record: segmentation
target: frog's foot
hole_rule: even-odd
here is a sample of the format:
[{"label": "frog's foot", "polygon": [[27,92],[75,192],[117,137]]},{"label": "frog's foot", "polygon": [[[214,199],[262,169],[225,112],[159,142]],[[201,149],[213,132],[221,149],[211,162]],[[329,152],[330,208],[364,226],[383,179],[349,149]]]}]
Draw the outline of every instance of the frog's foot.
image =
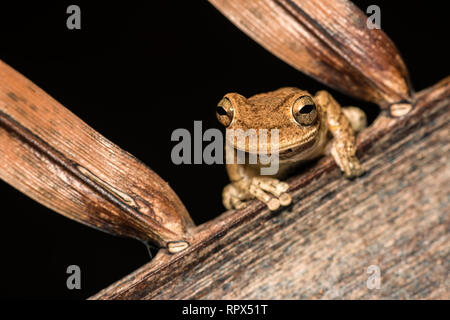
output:
[{"label": "frog's foot", "polygon": [[352,106],[348,106],[348,107],[341,108],[344,114],[349,121],[353,130],[356,132],[359,132],[363,130],[363,129],[367,127],[367,118],[365,113],[360,108]]},{"label": "frog's foot", "polygon": [[267,177],[254,177],[250,179],[246,179],[227,185],[224,189],[222,195],[224,206],[228,209],[243,209],[246,205],[246,201],[255,198],[265,203],[271,211],[277,210],[281,206],[286,206],[290,204],[292,200],[291,196],[286,192],[290,186],[286,183],[279,180]]},{"label": "frog's foot", "polygon": [[280,206],[286,206],[290,204],[292,200],[291,196],[287,192],[289,185],[276,179],[267,177],[253,177],[248,191],[252,196],[265,203],[271,211],[277,210]]},{"label": "frog's foot", "polygon": [[231,183],[225,187],[222,193],[222,198],[223,204],[227,210],[236,209],[241,209],[245,207],[247,203],[243,201],[250,199],[250,195],[242,188],[237,187],[235,184]]},{"label": "frog's foot", "polygon": [[339,167],[343,171],[345,176],[350,179],[356,177],[360,176],[364,173],[364,169],[361,166],[356,156],[356,152],[355,148],[352,144],[348,144],[340,142],[333,142],[331,149],[331,154]]}]

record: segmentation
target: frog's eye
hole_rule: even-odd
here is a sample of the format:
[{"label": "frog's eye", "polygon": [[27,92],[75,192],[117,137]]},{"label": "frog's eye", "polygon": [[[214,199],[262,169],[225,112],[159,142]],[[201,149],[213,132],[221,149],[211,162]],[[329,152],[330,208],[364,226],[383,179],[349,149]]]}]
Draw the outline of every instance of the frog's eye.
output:
[{"label": "frog's eye", "polygon": [[302,96],[295,101],[292,107],[292,114],[296,122],[301,125],[305,126],[312,125],[316,121],[317,117],[317,110],[316,106],[314,102],[310,96]]},{"label": "frog's eye", "polygon": [[234,114],[234,110],[232,106],[231,101],[227,98],[223,98],[219,103],[217,107],[216,114],[217,118],[221,124],[227,127],[230,125],[233,119]]}]

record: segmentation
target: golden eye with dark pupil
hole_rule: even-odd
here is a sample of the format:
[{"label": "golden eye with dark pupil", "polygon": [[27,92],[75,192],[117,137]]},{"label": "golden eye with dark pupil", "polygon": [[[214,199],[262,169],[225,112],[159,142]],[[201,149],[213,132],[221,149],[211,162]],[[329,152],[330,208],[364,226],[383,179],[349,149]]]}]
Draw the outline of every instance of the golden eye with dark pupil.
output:
[{"label": "golden eye with dark pupil", "polygon": [[303,114],[308,114],[314,110],[315,109],[315,105],[306,105],[300,109],[299,112]]},{"label": "golden eye with dark pupil", "polygon": [[231,123],[233,119],[234,114],[234,110],[232,106],[231,101],[227,98],[223,98],[219,103],[217,107],[216,114],[216,116],[220,123],[226,127],[228,127]]},{"label": "golden eye with dark pupil", "polygon": [[227,115],[227,113],[225,109],[221,106],[218,106],[217,111],[217,112],[220,116]]},{"label": "golden eye with dark pupil", "polygon": [[298,124],[305,126],[312,125],[316,121],[317,117],[317,110],[314,102],[310,96],[302,96],[295,101],[292,107],[292,113],[295,120]]}]

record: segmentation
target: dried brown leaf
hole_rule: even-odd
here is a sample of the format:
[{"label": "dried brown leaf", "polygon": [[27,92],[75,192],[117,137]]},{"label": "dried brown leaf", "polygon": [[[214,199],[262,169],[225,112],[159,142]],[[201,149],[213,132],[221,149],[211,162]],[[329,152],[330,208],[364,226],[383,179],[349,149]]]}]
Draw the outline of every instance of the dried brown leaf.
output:
[{"label": "dried brown leaf", "polygon": [[160,246],[166,246],[172,241],[180,241],[187,238],[190,230],[194,225],[186,209],[172,189],[155,173],[134,157],[102,136],[27,79],[0,61],[0,178],[38,202],[55,211],[77,221],[109,233],[151,241]]},{"label": "dried brown leaf", "polygon": [[367,16],[352,3],[346,0],[210,0],[210,2],[232,22],[267,50],[299,70],[332,87],[350,95],[379,104],[383,108],[391,104],[411,100],[408,72],[395,46],[383,31],[378,29],[368,29],[367,24]]}]

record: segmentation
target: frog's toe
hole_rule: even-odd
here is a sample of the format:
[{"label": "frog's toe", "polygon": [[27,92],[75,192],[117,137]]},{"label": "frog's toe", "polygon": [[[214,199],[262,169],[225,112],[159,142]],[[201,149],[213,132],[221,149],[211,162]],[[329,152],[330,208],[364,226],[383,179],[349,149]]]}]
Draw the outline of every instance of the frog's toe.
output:
[{"label": "frog's toe", "polygon": [[276,180],[271,183],[271,184],[275,189],[276,190],[274,192],[278,195],[280,195],[288,191],[289,187],[289,184],[284,182],[281,182],[277,180]]},{"label": "frog's toe", "polygon": [[289,189],[289,185],[276,179],[260,177],[261,178],[256,178],[252,184],[250,191],[255,197],[267,204],[270,210],[277,210],[281,206],[285,206],[289,205],[292,201],[291,196],[285,192]]},{"label": "frog's toe", "polygon": [[356,177],[361,176],[364,172],[364,170],[361,165],[359,161],[356,157],[357,156],[352,156],[354,157],[351,157],[349,162],[348,165],[349,175],[352,177]]},{"label": "frog's toe", "polygon": [[280,206],[280,202],[279,200],[275,198],[271,198],[269,201],[268,203],[267,201],[267,205],[269,209],[269,210],[273,211],[277,210]]},{"label": "frog's toe", "polygon": [[279,198],[280,203],[282,206],[286,206],[290,204],[291,204],[292,200],[291,196],[287,193],[283,193]]},{"label": "frog's toe", "polygon": [[249,191],[254,197],[263,202],[268,206],[270,210],[276,210],[280,207],[280,203],[278,199],[273,197],[268,194],[260,184],[252,184],[250,187]]},{"label": "frog's toe", "polygon": [[237,209],[242,209],[246,207],[246,202],[244,201],[240,201],[242,200],[236,197],[232,197],[231,200],[231,202],[232,208]]},{"label": "frog's toe", "polygon": [[247,203],[243,200],[246,200],[246,196],[244,192],[243,192],[238,188],[232,184],[229,184],[229,185],[225,187],[222,194],[222,198],[223,204],[227,210],[236,209],[241,209],[245,207]]},{"label": "frog's toe", "polygon": [[350,161],[344,171],[344,173],[345,177],[349,179],[353,179],[360,176],[364,174],[365,171],[360,164],[358,160],[354,161]]}]

